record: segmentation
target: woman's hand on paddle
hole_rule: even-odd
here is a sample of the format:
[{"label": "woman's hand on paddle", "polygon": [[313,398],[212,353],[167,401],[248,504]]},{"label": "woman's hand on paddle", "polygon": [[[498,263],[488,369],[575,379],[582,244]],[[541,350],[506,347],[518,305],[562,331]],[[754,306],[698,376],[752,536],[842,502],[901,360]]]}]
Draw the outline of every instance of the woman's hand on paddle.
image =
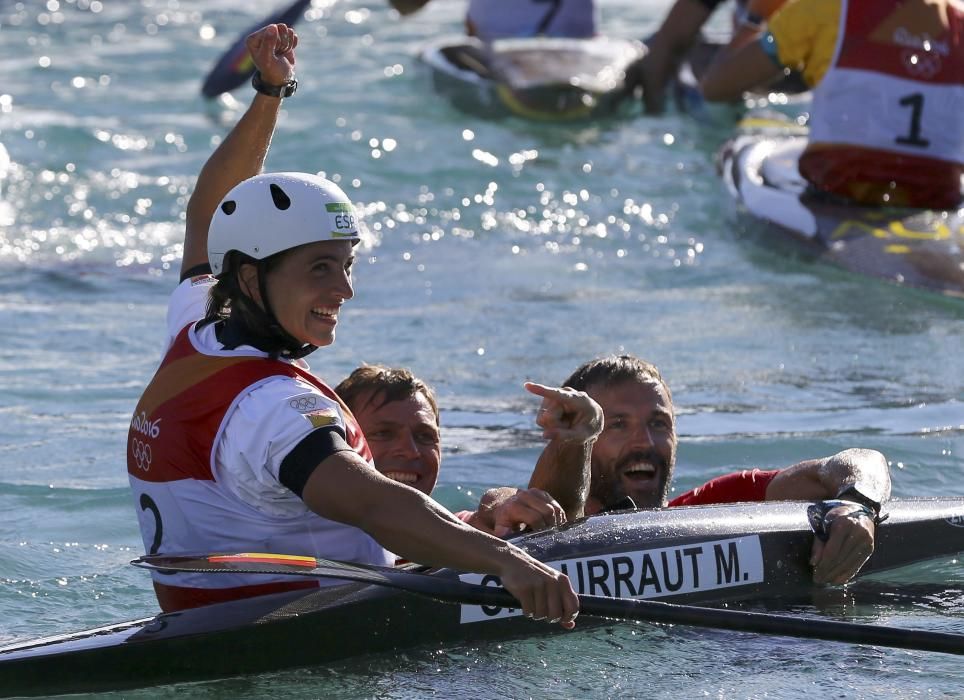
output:
[{"label": "woman's hand on paddle", "polygon": [[284,24],[270,24],[249,35],[246,40],[246,46],[250,55],[264,82],[269,85],[282,85],[294,78],[295,55],[294,50],[298,43],[298,36],[292,28]]},{"label": "woman's hand on paddle", "polygon": [[813,578],[816,583],[842,584],[847,582],[858,572],[874,551],[876,524],[863,508],[855,504],[836,507],[828,512],[826,517],[829,523],[829,538],[826,543],[815,537],[810,560],[814,569]]},{"label": "woman's hand on paddle", "polygon": [[498,573],[504,587],[520,602],[524,614],[531,619],[557,623],[566,629],[573,629],[579,609],[579,600],[572,588],[567,576],[525,554],[522,550],[510,545],[510,555],[504,567]]},{"label": "woman's hand on paddle", "polygon": [[542,398],[542,404],[538,412],[536,422],[542,429],[544,439],[584,443],[595,439],[603,429],[603,412],[599,405],[584,392],[565,387],[555,388],[527,381],[524,385],[526,390]]}]

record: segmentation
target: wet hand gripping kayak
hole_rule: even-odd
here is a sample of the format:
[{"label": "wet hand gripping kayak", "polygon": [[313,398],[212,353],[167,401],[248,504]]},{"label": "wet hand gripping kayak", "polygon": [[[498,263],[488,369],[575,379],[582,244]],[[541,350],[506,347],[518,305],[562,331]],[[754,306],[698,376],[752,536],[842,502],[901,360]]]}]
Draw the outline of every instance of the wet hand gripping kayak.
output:
[{"label": "wet hand gripping kayak", "polygon": [[[305,557],[266,555],[144,557],[139,562],[158,569],[184,567],[199,570],[293,572],[301,576],[332,575],[354,581],[348,584],[258,597],[156,616],[7,646],[0,650],[0,695],[6,697],[106,691],[221,678],[323,664],[356,656],[428,644],[453,644],[562,633],[558,627],[522,617],[494,578],[443,570],[427,573],[363,567]],[[964,654],[964,636],[951,634],[692,606],[766,600],[814,590],[808,559],[813,539],[806,503],[763,503],[632,511],[594,516],[561,528],[518,538],[515,542],[536,557],[567,573],[582,599],[581,627],[603,618],[645,620]],[[879,526],[877,549],[861,573],[871,573],[964,552],[964,498],[895,499],[884,508],[890,517]]]}]

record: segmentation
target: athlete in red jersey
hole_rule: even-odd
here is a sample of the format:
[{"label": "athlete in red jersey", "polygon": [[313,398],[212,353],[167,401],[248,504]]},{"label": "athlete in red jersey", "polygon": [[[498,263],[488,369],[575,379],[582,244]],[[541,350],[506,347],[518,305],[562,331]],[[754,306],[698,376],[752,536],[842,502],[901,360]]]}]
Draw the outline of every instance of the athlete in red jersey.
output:
[{"label": "athlete in red jersey", "polygon": [[[469,522],[501,536],[511,534],[523,523],[533,530],[559,523],[561,509],[570,520],[599,511],[630,495],[639,507],[665,506],[675,459],[675,422],[669,390],[654,366],[626,355],[589,362],[565,383],[580,388],[564,398],[552,393],[545,398],[536,420],[549,440],[526,490],[504,487],[486,491],[477,511],[464,513]],[[430,492],[439,467],[438,411],[430,388],[405,370],[363,366],[337,388],[355,413],[371,441],[378,468],[390,477]],[[833,498],[855,484],[873,500],[884,501],[889,495],[889,472],[881,455],[871,450],[849,450],[825,459],[811,460],[780,470],[745,470],[721,476],[668,502],[675,506],[771,500],[817,500]],[[832,522],[830,542],[814,546],[815,580],[839,583],[852,577],[873,550],[873,524],[866,516],[868,511],[855,505],[838,508],[831,517],[846,516]],[[597,430],[605,409],[606,424],[601,436]],[[591,451],[592,475],[587,467],[586,451]],[[559,502],[545,496],[549,491]]]},{"label": "athlete in red jersey", "polygon": [[754,469],[735,472],[715,478],[685,493],[670,500],[668,504],[670,507],[742,502],[756,502],[768,500],[766,496],[769,485],[780,472],[779,470],[767,470]]},{"label": "athlete in red jersey", "polygon": [[778,471],[746,470],[716,479],[669,502],[668,495],[676,459],[677,438],[671,392],[655,366],[630,355],[604,357],[584,364],[562,384],[584,392],[598,403],[604,415],[604,428],[592,447],[591,474],[580,474],[578,454],[576,450],[569,469],[535,469],[528,486],[545,489],[563,503],[573,498],[589,481],[589,493],[582,505],[587,516],[618,504],[628,496],[639,507],[675,506],[762,500],[824,500],[839,497],[856,502],[829,511],[830,539],[825,543],[816,538],[811,558],[816,583],[842,583],[850,579],[873,553],[875,521],[868,504],[878,506],[890,497],[890,477],[885,458],[877,451],[856,449],[846,450],[830,457],[805,461]]},{"label": "athlete in red jersey", "polygon": [[809,142],[799,164],[800,172],[816,189],[862,204],[948,209],[961,205],[964,168],[964,129],[960,126],[964,107],[964,7],[956,0],[793,0],[774,14],[760,40],[723,55],[707,73],[700,84],[708,100],[729,100],[780,75],[785,68],[799,69],[813,90]]}]

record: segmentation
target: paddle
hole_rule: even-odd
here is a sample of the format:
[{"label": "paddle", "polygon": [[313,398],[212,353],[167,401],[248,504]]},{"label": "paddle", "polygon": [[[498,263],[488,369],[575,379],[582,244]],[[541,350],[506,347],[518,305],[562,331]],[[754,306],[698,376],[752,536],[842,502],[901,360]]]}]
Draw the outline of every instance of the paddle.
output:
[{"label": "paddle", "polygon": [[[683,605],[647,600],[611,598],[591,595],[579,595],[582,614],[612,618],[686,625],[785,636],[874,645],[964,655],[964,635],[920,630],[892,628],[863,624]],[[519,608],[519,603],[504,588],[478,585],[409,570],[356,564],[299,556],[250,553],[175,556],[147,555],[132,561],[133,565],[152,570],[215,573],[255,573],[341,579],[390,587],[452,603]]]},{"label": "paddle", "polygon": [[292,27],[301,16],[312,0],[296,0],[288,8],[276,12],[257,23],[241,34],[235,42],[221,57],[206,77],[202,86],[202,94],[209,99],[238,87],[250,79],[254,72],[255,66],[248,53],[245,42],[248,35],[269,24],[282,23]]}]

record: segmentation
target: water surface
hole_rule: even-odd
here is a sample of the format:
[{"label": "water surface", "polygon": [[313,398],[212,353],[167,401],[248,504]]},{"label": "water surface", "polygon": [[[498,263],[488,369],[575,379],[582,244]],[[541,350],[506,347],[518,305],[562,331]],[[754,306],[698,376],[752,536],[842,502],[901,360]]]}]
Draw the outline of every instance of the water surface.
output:
[{"label": "water surface", "polygon": [[[532,422],[537,403],[521,387],[523,380],[559,382],[585,359],[612,352],[633,352],[658,364],[674,390],[681,440],[676,492],[735,468],[785,465],[855,445],[880,449],[892,463],[895,496],[960,495],[964,464],[964,306],[820,265],[734,209],[716,175],[713,156],[733,127],[725,112],[711,124],[676,113],[567,126],[481,121],[438,100],[414,56],[424,41],[460,30],[460,2],[438,2],[404,22],[382,3],[316,2],[299,27],[299,93],[286,103],[268,168],[306,170],[336,178],[362,209],[373,244],[359,255],[355,298],[343,312],[337,343],[310,358],[317,373],[334,384],[361,361],[406,365],[437,387],[443,412],[445,459],[438,496],[452,508],[470,505],[488,485],[524,483],[541,444]],[[0,139],[12,157],[0,209],[0,642],[9,642],[149,615],[156,609],[147,574],[126,564],[141,549],[123,462],[127,426],[136,400],[161,357],[167,296],[176,283],[186,201],[201,165],[239,114],[231,104],[204,104],[199,82],[223,49],[267,11],[220,0],[50,1],[0,5]],[[124,694],[131,697],[395,697],[478,697],[949,698],[964,695],[964,675],[957,659],[933,654],[626,624],[547,638],[374,657],[307,671]],[[830,607],[789,601],[793,612],[964,633],[964,575],[959,561],[943,561],[896,574],[867,598],[840,596]],[[613,36],[646,36],[663,16],[662,3],[603,0],[602,29]]]}]

